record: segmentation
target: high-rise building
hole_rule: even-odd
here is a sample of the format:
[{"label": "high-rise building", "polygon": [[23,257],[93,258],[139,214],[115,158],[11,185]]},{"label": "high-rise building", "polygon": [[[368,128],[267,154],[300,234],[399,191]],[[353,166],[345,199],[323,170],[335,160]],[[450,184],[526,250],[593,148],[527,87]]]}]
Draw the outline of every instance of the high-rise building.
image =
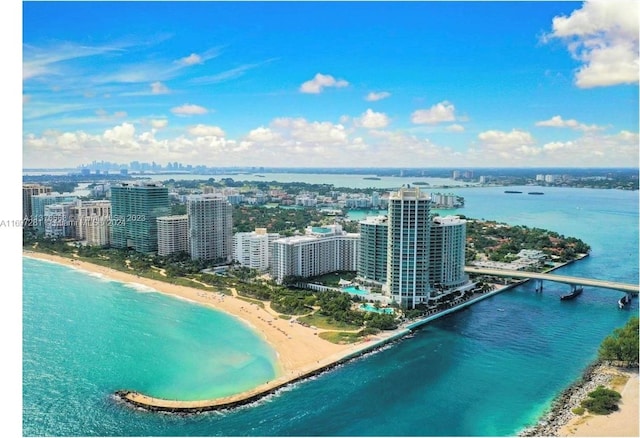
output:
[{"label": "high-rise building", "polygon": [[358,276],[365,280],[381,283],[386,282],[387,272],[387,253],[388,231],[387,216],[371,216],[359,222],[360,236],[360,251],[358,261]]},{"label": "high-rise building", "polygon": [[31,215],[29,221],[36,233],[41,234],[45,234],[45,207],[49,205],[61,203],[75,202],[78,198],[76,196],[54,193],[43,193],[45,194],[33,195],[31,197]]},{"label": "high-rise building", "polygon": [[188,219],[190,255],[193,260],[210,260],[227,263],[231,261],[233,248],[232,219],[233,208],[223,195],[217,194],[207,194],[205,195],[192,195],[187,197],[187,211]]},{"label": "high-rise building", "polygon": [[270,253],[269,249],[272,242],[280,238],[280,233],[268,233],[266,228],[257,228],[252,232],[242,232],[234,234],[234,260],[244,266],[261,271],[267,271],[269,267],[269,259]]},{"label": "high-rise building", "polygon": [[88,245],[99,246],[106,246],[110,244],[111,212],[111,202],[103,200],[95,201],[81,201],[79,199],[71,209],[75,224],[75,236],[78,240],[85,241]]},{"label": "high-rise building", "polygon": [[402,308],[407,309],[415,308],[417,304],[426,302],[430,296],[429,270],[430,226],[429,214],[431,201],[427,193],[422,193],[418,187],[411,188],[407,187],[391,193],[389,197],[388,212],[387,288],[390,295]]},{"label": "high-rise building", "polygon": [[429,267],[429,281],[435,292],[446,292],[466,284],[469,280],[464,271],[465,263],[466,229],[466,221],[457,216],[449,216],[443,217],[437,216],[432,219],[430,232]]},{"label": "high-rise building", "polygon": [[345,233],[338,224],[332,226],[322,227],[307,227],[305,236],[295,236],[278,239],[274,241],[270,250],[271,254],[270,269],[272,279],[281,284],[286,277],[296,277],[307,278],[331,272],[344,271],[356,271],[359,248],[359,233]]},{"label": "high-rise building", "polygon": [[189,251],[188,238],[188,215],[173,215],[171,216],[162,216],[157,218],[158,244],[158,255],[163,256],[167,256],[174,253]]},{"label": "high-rise building", "polygon": [[23,219],[25,219],[26,225],[30,227],[33,217],[32,207],[31,200],[32,196],[40,195],[45,194],[49,194],[53,191],[51,187],[45,186],[38,184],[23,184],[22,188],[23,192],[23,200],[22,204],[23,210]]},{"label": "high-rise building", "polygon": [[111,221],[111,245],[116,248],[131,248],[139,252],[147,253],[156,252],[158,248],[157,217],[168,215],[170,211],[168,193],[168,188],[156,183],[145,183],[141,184],[123,183],[111,187],[112,216]]},{"label": "high-rise building", "polygon": [[45,205],[44,210],[44,232],[46,237],[55,238],[69,238],[74,236],[76,231],[75,222],[74,218],[72,216],[72,207],[75,205],[74,202],[62,202],[53,204]]}]

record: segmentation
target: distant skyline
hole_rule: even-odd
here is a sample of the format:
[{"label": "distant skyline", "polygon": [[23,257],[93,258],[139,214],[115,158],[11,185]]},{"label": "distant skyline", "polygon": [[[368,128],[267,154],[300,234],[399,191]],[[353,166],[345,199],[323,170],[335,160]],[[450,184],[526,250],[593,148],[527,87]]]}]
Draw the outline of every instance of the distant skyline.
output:
[{"label": "distant skyline", "polygon": [[639,155],[638,114],[638,1],[629,0],[575,2],[23,2],[23,26],[23,168],[73,167],[96,160],[126,163],[134,161],[215,166],[330,167],[638,167]]}]

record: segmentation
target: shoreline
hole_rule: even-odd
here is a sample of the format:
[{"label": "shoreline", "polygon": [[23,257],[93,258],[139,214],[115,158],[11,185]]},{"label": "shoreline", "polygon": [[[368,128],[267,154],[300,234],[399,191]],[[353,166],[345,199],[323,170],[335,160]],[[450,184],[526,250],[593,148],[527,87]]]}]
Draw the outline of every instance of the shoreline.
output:
[{"label": "shoreline", "polygon": [[[288,385],[322,373],[352,359],[373,351],[385,345],[408,335],[415,329],[439,318],[463,309],[477,302],[511,289],[530,280],[524,279],[505,285],[495,285],[497,288],[425,317],[403,323],[397,329],[368,336],[364,341],[348,344],[335,344],[318,337],[318,333],[330,330],[307,327],[282,319],[267,304],[264,308],[243,300],[235,295],[224,295],[213,286],[211,292],[144,277],[76,259],[23,249],[23,256],[55,263],[101,276],[105,279],[150,288],[156,292],[180,299],[185,299],[197,305],[203,305],[218,311],[222,311],[244,323],[257,335],[261,336],[275,352],[277,374],[275,379],[249,390],[227,396],[210,399],[192,401],[163,399],[143,394],[135,390],[119,390],[114,393],[115,399],[137,408],[153,411],[180,413],[194,413],[232,408],[252,403],[279,390]],[[585,257],[584,255],[578,259],[563,263],[550,269],[554,270]]]},{"label": "shoreline", "polygon": [[269,306],[262,308],[235,296],[225,295],[212,288],[211,292],[138,276],[133,273],[128,273],[77,259],[34,251],[23,250],[23,257],[47,261],[93,274],[99,274],[102,278],[131,285],[141,285],[168,296],[189,301],[228,314],[243,323],[258,336],[269,344],[275,353],[277,373],[275,379],[250,390],[224,397],[214,399],[191,401],[180,401],[161,399],[142,394],[134,390],[124,390],[115,392],[117,397],[136,406],[152,410],[192,412],[206,410],[228,408],[230,403],[234,406],[249,403],[272,393],[286,385],[318,374],[351,359],[378,348],[385,344],[409,334],[410,330],[403,328],[368,336],[364,341],[348,344],[335,344],[318,337],[319,333],[330,330],[307,327],[279,318],[275,312],[271,313]]},{"label": "shoreline", "polygon": [[[587,367],[582,376],[559,394],[553,401],[548,411],[532,426],[524,429],[517,435],[521,437],[544,436],[564,437],[579,436],[617,436],[626,437],[639,436],[639,428],[638,411],[639,407],[638,390],[638,368],[621,368],[595,362]],[[596,415],[586,412],[581,415],[573,414],[572,409],[580,406],[580,402],[586,398],[590,392],[596,389],[599,385],[616,390],[622,395],[619,404],[619,410],[607,415]]]}]

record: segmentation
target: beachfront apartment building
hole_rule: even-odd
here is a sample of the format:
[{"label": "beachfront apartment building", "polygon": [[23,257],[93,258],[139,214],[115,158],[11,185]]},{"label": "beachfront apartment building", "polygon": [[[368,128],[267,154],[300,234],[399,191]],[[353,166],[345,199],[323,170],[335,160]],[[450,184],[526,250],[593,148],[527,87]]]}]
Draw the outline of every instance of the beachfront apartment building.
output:
[{"label": "beachfront apartment building", "polygon": [[457,216],[437,216],[432,219],[430,229],[429,264],[429,279],[434,295],[438,293],[444,293],[467,284],[469,280],[468,275],[464,273],[466,248],[466,221]]},{"label": "beachfront apartment building", "polygon": [[263,272],[267,271],[269,267],[270,253],[269,249],[273,242],[281,237],[279,233],[268,233],[266,228],[257,228],[252,232],[243,232],[235,233],[233,246],[234,260],[243,266]]},{"label": "beachfront apartment building", "polygon": [[430,296],[431,290],[429,279],[430,222],[429,217],[431,200],[428,194],[421,192],[419,187],[404,187],[399,190],[390,194],[388,208],[387,279],[386,283],[387,293],[404,309],[412,309],[418,304],[427,302]]},{"label": "beachfront apartment building", "polygon": [[180,252],[189,252],[188,229],[188,215],[172,215],[170,216],[162,216],[157,218],[158,248],[158,256],[166,256]]},{"label": "beachfront apartment building", "polygon": [[111,246],[118,248],[130,248],[143,253],[156,253],[158,248],[157,218],[168,215],[170,211],[168,189],[159,183],[122,183],[111,187],[110,194],[112,214],[111,223]]},{"label": "beachfront apartment building", "polygon": [[187,197],[188,234],[189,244],[189,250],[192,260],[210,260],[226,263],[231,261],[233,254],[233,234],[232,229],[233,225],[232,216],[233,208],[224,195],[218,194],[205,194],[201,195],[191,195]]},{"label": "beachfront apartment building", "polygon": [[69,194],[51,193],[45,193],[37,195],[31,195],[31,215],[29,221],[36,233],[41,235],[45,233],[45,207],[49,205],[63,203],[76,202],[77,197]]},{"label": "beachfront apartment building", "polygon": [[73,220],[75,224],[75,238],[80,241],[84,241],[87,245],[98,246],[107,246],[110,244],[111,210],[111,202],[106,200],[88,201],[77,200],[71,209]]},{"label": "beachfront apartment building", "polygon": [[74,202],[62,202],[44,206],[44,233],[45,237],[54,238],[69,238],[74,237],[76,230],[75,221],[72,214],[72,207],[74,206]]},{"label": "beachfront apartment building", "polygon": [[23,219],[25,219],[25,226],[31,226],[33,215],[32,209],[31,198],[34,196],[45,194],[51,194],[53,188],[37,184],[23,184],[22,189],[23,198],[22,199]]},{"label": "beachfront apartment building", "polygon": [[359,222],[360,240],[360,249],[357,267],[357,273],[358,277],[365,281],[370,281],[381,284],[386,282],[387,268],[388,217],[384,215],[378,216],[371,216]]},{"label": "beachfront apartment building", "polygon": [[281,284],[286,277],[294,277],[307,278],[325,274],[330,272],[345,271],[356,271],[359,249],[359,233],[347,233],[343,231],[339,224],[321,227],[307,227],[305,235],[288,237],[274,240],[270,249],[271,256],[270,265],[270,274],[277,283]]}]

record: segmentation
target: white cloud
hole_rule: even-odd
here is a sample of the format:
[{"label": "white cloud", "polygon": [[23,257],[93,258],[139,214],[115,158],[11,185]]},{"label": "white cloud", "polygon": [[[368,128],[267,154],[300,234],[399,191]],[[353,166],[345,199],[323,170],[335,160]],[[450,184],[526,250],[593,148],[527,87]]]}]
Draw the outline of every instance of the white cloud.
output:
[{"label": "white cloud", "polygon": [[151,126],[155,129],[160,129],[165,128],[168,124],[168,120],[166,119],[152,119],[150,122]]},{"label": "white cloud", "polygon": [[171,108],[171,112],[177,115],[185,116],[188,115],[199,115],[208,113],[207,109],[201,106],[190,104],[185,104],[178,107]]},{"label": "white cloud", "polygon": [[165,94],[169,93],[169,90],[167,86],[162,83],[158,81],[156,81],[150,85],[152,94]]},{"label": "white cloud", "polygon": [[387,98],[391,96],[391,93],[384,91],[380,92],[370,92],[365,98],[365,100],[370,101],[378,101]]},{"label": "white cloud", "polygon": [[465,130],[464,126],[463,126],[459,124],[453,124],[445,128],[446,131],[451,132],[462,132]]},{"label": "white cloud", "polygon": [[455,113],[455,109],[454,105],[446,101],[444,101],[434,105],[428,109],[420,109],[413,112],[411,116],[411,121],[415,124],[437,124],[443,122],[450,122],[456,120]]},{"label": "white cloud", "polygon": [[542,146],[545,157],[545,162],[572,166],[587,167],[591,166],[596,167],[608,166],[615,167],[627,167],[631,165],[637,165],[639,158],[639,148],[640,136],[636,133],[621,131],[617,134],[604,136],[600,135],[587,135],[571,141],[561,142],[549,142]]},{"label": "white cloud", "polygon": [[534,144],[534,140],[530,133],[520,130],[514,129],[510,132],[507,132],[495,130],[491,130],[480,133],[478,137],[482,144],[495,147],[509,147],[526,145],[530,145]]},{"label": "white cloud", "polygon": [[220,127],[209,125],[199,124],[188,128],[188,133],[193,136],[200,137],[224,137],[225,133]]},{"label": "white cloud", "polygon": [[555,127],[562,128],[567,127],[576,130],[587,132],[596,131],[604,129],[605,128],[595,125],[588,125],[581,123],[574,119],[564,120],[561,116],[557,115],[548,120],[540,121],[535,123],[536,126],[547,127]]},{"label": "white cloud", "polygon": [[280,141],[281,139],[280,134],[273,131],[269,128],[266,128],[262,126],[255,129],[251,130],[247,136],[247,140],[251,142],[263,142]]},{"label": "white cloud", "polygon": [[179,64],[186,66],[194,65],[203,63],[203,61],[202,57],[197,54],[193,53],[188,56],[180,59],[175,62]]},{"label": "white cloud", "polygon": [[569,17],[563,16],[554,17],[552,23],[552,32],[542,37],[545,42],[557,37],[565,42],[573,58],[583,63],[575,75],[575,84],[581,88],[586,88],[638,83],[640,65],[639,56],[639,2],[635,0],[619,0],[595,1],[591,0],[583,3],[581,8],[574,11]]},{"label": "white cloud", "polygon": [[349,84],[346,80],[340,79],[336,80],[333,76],[317,73],[314,78],[310,80],[305,82],[300,86],[299,91],[303,93],[318,94],[322,92],[325,87],[337,87],[335,88],[345,87]]},{"label": "white cloud", "polygon": [[389,123],[389,119],[387,115],[379,112],[375,112],[371,109],[367,109],[365,113],[359,118],[354,119],[354,124],[357,126],[372,129],[385,128]]}]

